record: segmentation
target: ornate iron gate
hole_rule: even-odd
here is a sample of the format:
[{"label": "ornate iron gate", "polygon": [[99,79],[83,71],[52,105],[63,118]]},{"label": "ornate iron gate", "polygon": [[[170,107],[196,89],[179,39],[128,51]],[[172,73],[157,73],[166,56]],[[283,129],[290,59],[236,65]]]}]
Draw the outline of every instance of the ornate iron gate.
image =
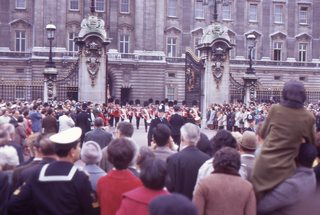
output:
[{"label": "ornate iron gate", "polygon": [[78,90],[79,64],[79,60],[78,60],[74,63],[72,63],[67,75],[63,78],[56,81],[56,90],[57,88],[56,96],[58,101],[62,101],[67,99],[72,100],[78,100]]},{"label": "ornate iron gate", "polygon": [[244,101],[244,97],[245,91],[243,83],[238,82],[230,73],[229,93],[229,102],[234,103],[238,102],[242,102]]},{"label": "ornate iron gate", "polygon": [[30,81],[26,80],[11,80],[9,81],[2,81],[0,84],[0,98],[9,101],[19,100],[23,101],[28,100],[35,100],[39,98],[43,98],[43,80],[34,80]]},{"label": "ornate iron gate", "polygon": [[192,106],[194,102],[196,102],[200,105],[201,94],[202,90],[201,77],[201,73],[204,69],[204,67],[203,62],[196,57],[193,53],[191,49],[187,49],[186,51],[185,68],[185,101],[187,106]]},{"label": "ornate iron gate", "polygon": [[[0,83],[0,99],[3,99],[7,101],[21,100],[22,101],[30,101],[39,99],[43,99],[44,93],[44,84],[43,79],[36,80],[32,79],[33,80],[11,80],[7,81],[1,80]],[[63,101],[67,99],[78,100],[78,62],[72,63],[67,72],[66,76],[56,81],[56,99],[59,101]]]}]

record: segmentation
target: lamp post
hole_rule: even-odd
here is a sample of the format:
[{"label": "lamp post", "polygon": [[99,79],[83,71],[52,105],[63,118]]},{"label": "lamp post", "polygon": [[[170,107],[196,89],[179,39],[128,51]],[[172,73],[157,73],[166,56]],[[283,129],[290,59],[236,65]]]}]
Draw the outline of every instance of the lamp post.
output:
[{"label": "lamp post", "polygon": [[55,64],[55,63],[52,58],[52,42],[54,39],[55,35],[56,27],[54,24],[50,23],[46,25],[47,37],[50,43],[49,59],[50,60],[46,62],[46,64],[44,72],[44,101],[47,102],[52,102],[53,98],[56,93],[56,85],[55,83],[57,74],[57,70]]},{"label": "lamp post", "polygon": [[247,37],[247,42],[249,50],[249,67],[247,69],[247,74],[255,74],[255,70],[252,66],[252,62],[253,54],[252,55],[253,50],[255,47],[256,40],[256,36],[253,34],[249,34]]},{"label": "lamp post", "polygon": [[56,27],[54,24],[51,23],[46,25],[47,37],[50,43],[49,60],[46,64],[46,68],[54,68],[56,67],[55,64],[52,59],[52,41],[54,40]]},{"label": "lamp post", "polygon": [[254,34],[251,34],[247,35],[247,41],[249,52],[249,57],[248,55],[249,61],[249,66],[246,71],[243,78],[244,84],[244,95],[243,93],[244,98],[243,99],[246,104],[249,104],[250,102],[255,100],[256,96],[256,91],[257,79],[258,79],[256,75],[255,70],[252,65],[253,62],[252,57],[253,59],[253,55],[252,53],[256,43],[256,37]]}]

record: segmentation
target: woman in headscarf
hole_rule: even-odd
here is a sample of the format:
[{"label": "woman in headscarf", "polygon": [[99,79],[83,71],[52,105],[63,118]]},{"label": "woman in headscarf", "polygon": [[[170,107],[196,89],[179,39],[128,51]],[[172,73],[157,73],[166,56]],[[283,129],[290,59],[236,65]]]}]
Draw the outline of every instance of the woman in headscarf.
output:
[{"label": "woman in headscarf", "polygon": [[315,119],[312,113],[308,111],[304,108],[304,103],[306,99],[305,89],[302,83],[298,81],[291,80],[285,83],[282,93],[282,100],[279,104],[275,104],[271,107],[268,115],[261,129],[261,136],[264,140],[261,150],[261,154],[257,158],[253,172],[252,181],[257,197],[260,198],[265,192],[269,191],[286,179],[293,175],[296,168],[295,163],[295,159],[298,155],[300,144],[303,142],[307,142],[314,143],[315,133],[314,127],[315,123]]}]

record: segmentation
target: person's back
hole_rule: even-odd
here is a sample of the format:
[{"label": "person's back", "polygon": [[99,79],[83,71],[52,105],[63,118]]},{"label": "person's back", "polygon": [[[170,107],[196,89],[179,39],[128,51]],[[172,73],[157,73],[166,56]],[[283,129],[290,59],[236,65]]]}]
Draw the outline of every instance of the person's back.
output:
[{"label": "person's back", "polygon": [[236,149],[228,147],[224,147],[215,154],[215,158],[213,162],[214,168],[214,172],[210,175],[200,180],[197,185],[194,192],[193,201],[198,210],[198,214],[213,215],[227,214],[238,215],[256,215],[256,202],[253,187],[249,182],[241,178],[238,172],[240,168],[240,156]]},{"label": "person's back", "polygon": [[168,191],[163,189],[165,184],[166,176],[167,172],[166,170],[166,166],[165,162],[159,159],[154,158],[150,158],[145,160],[141,165],[141,171],[140,178],[143,184],[143,186],[135,189],[123,194],[121,205],[116,215],[148,215],[148,206],[151,201],[155,198],[162,195],[169,195]]},{"label": "person's back", "polygon": [[66,113],[62,115],[58,118],[59,126],[59,132],[66,130],[75,126],[75,122],[73,120],[70,116],[70,112],[68,111],[66,112],[64,112]]},{"label": "person's back", "polygon": [[174,193],[170,195],[164,195],[156,198],[150,202],[149,207],[149,214],[152,215],[198,215],[197,210],[194,204],[186,197],[180,194]]},{"label": "person's back", "polygon": [[316,178],[312,168],[313,162],[317,156],[317,151],[316,147],[312,144],[308,143],[303,143],[300,148],[299,153],[296,159],[297,165],[298,167],[295,172],[294,175],[285,180],[272,190],[266,193],[261,199],[258,203],[258,213],[262,215],[264,214],[273,215],[299,215],[310,214],[312,210],[314,210],[315,206],[318,206],[318,202],[314,202],[317,187],[316,184]]},{"label": "person's back", "polygon": [[98,180],[97,187],[97,192],[101,209],[101,215],[114,215],[120,206],[122,194],[129,191],[134,189],[142,185],[141,181],[135,176],[127,169],[134,155],[134,149],[133,145],[129,139],[125,138],[118,138],[111,142],[107,149],[108,155],[108,160],[114,165],[115,169],[110,171],[107,175],[102,177]]},{"label": "person's back", "polygon": [[51,114],[53,114],[53,111],[50,107],[47,112],[47,114],[43,119],[42,123],[43,133],[57,133],[58,129],[57,125],[57,121],[55,117]]},{"label": "person's back", "polygon": [[241,157],[241,163],[240,174],[243,178],[248,180],[251,181],[252,173],[255,161],[255,157],[254,153],[256,149],[258,144],[258,140],[255,133],[251,131],[245,131],[243,134],[241,142],[240,141],[239,146]]},{"label": "person's back", "polygon": [[34,133],[39,132],[41,132],[41,128],[42,128],[41,124],[42,120],[42,115],[38,112],[37,108],[38,108],[35,104],[33,107],[33,110],[29,112],[29,118],[31,121],[31,128]]},{"label": "person's back", "polygon": [[213,169],[214,154],[219,150],[224,147],[238,148],[237,147],[237,142],[236,140],[229,131],[222,129],[221,129],[217,131],[216,135],[212,138],[210,140],[211,147],[212,157],[203,163],[199,169],[197,177],[197,181],[198,181],[203,178],[210,175],[213,172],[214,168]]},{"label": "person's back", "polygon": [[81,159],[85,164],[84,168],[83,166],[83,171],[84,171],[89,175],[89,179],[93,190],[96,191],[96,186],[98,181],[101,177],[106,175],[106,172],[100,168],[97,164],[101,161],[102,155],[101,149],[98,143],[97,143],[93,141],[88,141],[83,144],[81,151]]},{"label": "person's back", "polygon": [[55,149],[60,161],[55,161],[51,163],[47,164],[40,168],[28,179],[26,183],[14,192],[9,204],[9,211],[13,214],[23,214],[31,208],[39,215],[59,215],[63,214],[78,215],[82,214],[85,215],[93,214],[94,210],[93,194],[91,188],[87,175],[83,172],[77,169],[72,163],[79,158],[80,151],[79,144],[79,139],[81,135],[81,128],[74,128],[51,136],[50,140],[55,143]]},{"label": "person's back", "polygon": [[90,119],[89,121],[90,116],[87,112],[87,105],[85,104],[82,105],[82,109],[76,116],[75,125],[78,127],[80,127],[82,131],[81,142],[85,141],[84,140],[85,133],[86,133],[91,130],[91,124]]},{"label": "person's back", "polygon": [[313,128],[314,124],[314,118],[312,114],[306,110],[302,109],[294,109],[278,104],[272,106],[268,114],[268,117],[266,123],[262,125],[262,138],[264,138],[264,143],[262,146],[260,155],[257,157],[255,166],[253,172],[253,178],[252,178],[256,193],[262,193],[271,189],[292,175],[296,167],[294,160],[298,153],[299,148],[303,138],[305,138],[309,142],[314,142],[314,132]]},{"label": "person's back", "polygon": [[[46,165],[39,171],[35,174],[31,176],[27,183],[21,187],[21,189],[15,191],[13,195],[18,196],[21,191],[29,193],[32,192],[32,201],[36,208],[37,214],[41,215],[54,214],[58,215],[62,213],[67,214],[89,214],[87,206],[80,203],[83,202],[91,202],[90,195],[86,195],[91,192],[91,187],[86,174],[80,171],[72,164],[60,161],[56,161]],[[60,177],[62,181],[55,181],[54,178]],[[63,212],[60,210],[63,208],[68,210]],[[11,207],[15,206],[13,201]],[[83,194],[79,199],[79,194]],[[57,174],[58,171],[61,174]],[[81,199],[81,202],[78,201]]]},{"label": "person's back", "polygon": [[177,145],[180,145],[180,130],[183,125],[185,124],[184,119],[178,112],[180,108],[177,106],[175,106],[174,109],[175,113],[170,117],[169,123],[171,127],[171,135],[174,141]]},{"label": "person's back", "polygon": [[153,137],[154,143],[155,144],[153,152],[156,158],[158,158],[164,161],[166,161],[168,157],[175,153],[170,147],[171,144],[172,148],[174,143],[173,143],[171,137],[170,139],[171,132],[170,128],[167,125],[163,124],[158,124],[155,128],[153,133]]},{"label": "person's back", "polygon": [[0,199],[0,214],[5,215],[7,214],[7,205],[6,205],[8,201],[9,197],[10,190],[10,186],[8,177],[5,173],[0,170],[0,194],[1,192]]},{"label": "person's back", "polygon": [[[199,182],[196,186],[196,190],[194,194],[194,201],[199,201],[198,192],[207,193],[206,198],[201,197],[203,202],[207,202],[204,204],[206,207],[202,214],[212,215],[219,214],[222,210],[224,214],[241,215],[250,214],[254,215],[253,211],[255,211],[255,205],[253,208],[253,204],[250,204],[250,208],[246,206],[249,200],[255,204],[253,187],[249,182],[236,175],[222,174],[213,174],[206,177],[199,181]],[[252,213],[243,213],[248,210]]]},{"label": "person's back", "polygon": [[181,129],[181,144],[182,150],[175,154],[170,156],[167,160],[167,164],[169,179],[167,186],[168,190],[172,192],[177,192],[185,195],[191,200],[193,191],[197,178],[197,174],[200,167],[204,162],[210,158],[209,156],[202,152],[195,146],[200,138],[200,132],[199,127],[190,123],[186,123]]},{"label": "person's back", "polygon": [[94,124],[95,128],[92,130],[86,133],[84,139],[85,143],[87,141],[94,141],[100,145],[101,149],[102,149],[108,145],[112,139],[112,134],[103,129],[104,122],[103,124],[103,119],[99,117],[97,117],[94,122]]}]

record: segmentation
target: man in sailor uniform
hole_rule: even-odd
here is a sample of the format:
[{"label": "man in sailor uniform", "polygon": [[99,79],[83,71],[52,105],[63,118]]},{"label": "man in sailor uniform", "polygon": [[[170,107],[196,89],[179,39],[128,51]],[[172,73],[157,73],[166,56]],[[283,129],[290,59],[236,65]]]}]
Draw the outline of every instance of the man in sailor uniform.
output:
[{"label": "man in sailor uniform", "polygon": [[55,143],[55,150],[59,160],[45,165],[38,171],[34,175],[30,177],[28,181],[15,191],[10,200],[9,205],[9,210],[10,214],[25,214],[25,211],[31,208],[39,215],[59,215],[63,214],[74,215],[83,215],[96,214],[98,206],[95,202],[95,197],[92,192],[90,183],[87,175],[72,164],[79,159],[80,151],[80,137],[82,133],[81,129],[79,127],[75,127],[51,136],[50,140]]}]

